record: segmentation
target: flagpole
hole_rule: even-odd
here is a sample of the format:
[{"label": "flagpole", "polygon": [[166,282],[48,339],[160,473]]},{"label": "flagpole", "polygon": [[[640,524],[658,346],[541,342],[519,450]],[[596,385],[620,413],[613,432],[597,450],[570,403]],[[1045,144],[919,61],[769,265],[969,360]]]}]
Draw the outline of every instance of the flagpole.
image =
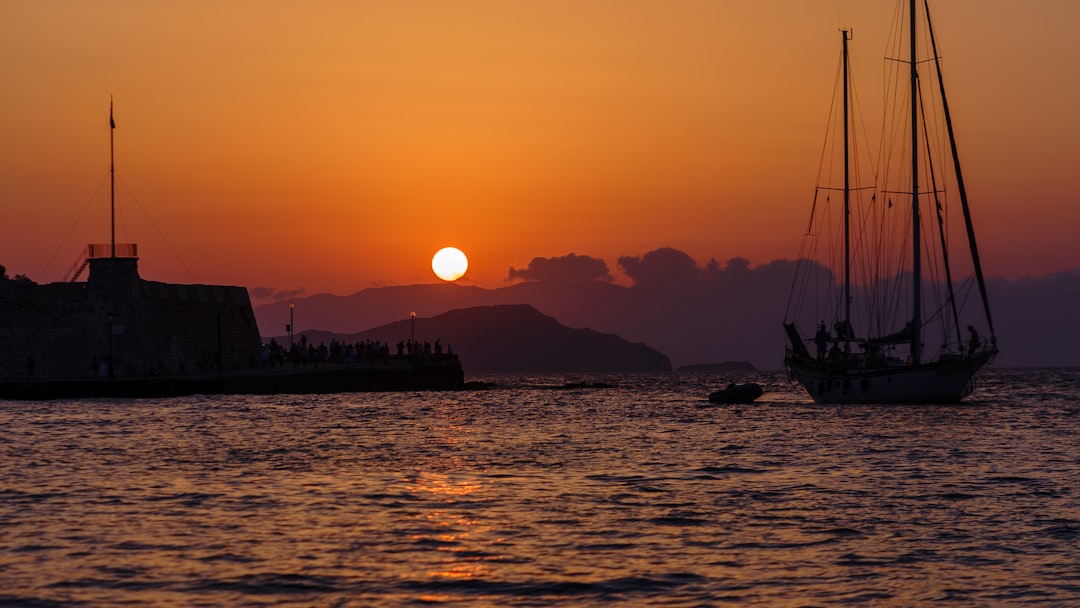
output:
[{"label": "flagpole", "polygon": [[113,117],[113,103],[111,95],[110,98],[110,113],[109,117],[110,131],[110,200],[111,254],[111,258],[116,259],[115,227],[115,173],[113,132],[115,129],[115,123]]}]

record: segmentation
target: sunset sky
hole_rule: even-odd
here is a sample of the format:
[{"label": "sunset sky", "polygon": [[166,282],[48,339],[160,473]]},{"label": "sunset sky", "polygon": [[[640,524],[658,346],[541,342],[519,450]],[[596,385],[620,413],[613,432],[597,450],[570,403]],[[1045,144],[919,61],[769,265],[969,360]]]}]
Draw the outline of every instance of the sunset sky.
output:
[{"label": "sunset sky", "polygon": [[[457,246],[469,255],[468,285],[505,286],[510,267],[525,267],[532,258],[576,254],[604,258],[617,276],[616,258],[673,246],[704,262],[742,256],[755,265],[794,256],[808,216],[839,52],[838,26],[853,28],[852,57],[869,129],[877,132],[884,48],[895,0],[708,0],[274,1],[10,0],[0,3],[0,196],[3,206],[0,263],[39,282],[60,281],[88,242],[108,242],[109,98],[115,101],[119,241],[139,243],[141,276],[160,281],[234,284],[346,294],[371,286],[435,282],[430,257],[443,246]],[[932,6],[986,269],[990,276],[1034,276],[1079,267],[1080,109],[1080,3],[1073,0],[940,0]]]}]

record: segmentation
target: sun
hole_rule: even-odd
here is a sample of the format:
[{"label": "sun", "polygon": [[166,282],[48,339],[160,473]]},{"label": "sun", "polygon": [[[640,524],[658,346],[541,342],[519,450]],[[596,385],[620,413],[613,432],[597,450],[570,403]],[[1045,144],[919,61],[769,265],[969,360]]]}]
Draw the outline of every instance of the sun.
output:
[{"label": "sun", "polygon": [[454,247],[445,247],[436,252],[432,260],[432,268],[435,274],[441,279],[445,281],[454,281],[460,278],[465,274],[468,267],[468,261],[466,256],[461,250]]}]

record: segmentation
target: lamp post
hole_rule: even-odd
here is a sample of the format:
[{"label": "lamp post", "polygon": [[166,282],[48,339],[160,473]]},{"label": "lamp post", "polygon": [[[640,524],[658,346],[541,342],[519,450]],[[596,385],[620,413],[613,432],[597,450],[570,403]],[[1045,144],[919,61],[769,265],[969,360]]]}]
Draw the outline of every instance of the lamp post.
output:
[{"label": "lamp post", "polygon": [[415,344],[415,321],[416,315],[415,311],[410,313],[411,323],[411,331],[410,344]]},{"label": "lamp post", "polygon": [[114,317],[113,313],[108,313],[108,361],[107,376],[110,380],[114,377],[113,364],[113,343],[114,321]]},{"label": "lamp post", "polygon": [[289,304],[290,322],[287,327],[289,337],[289,341],[290,351],[293,347],[294,321],[294,314],[295,304]]}]

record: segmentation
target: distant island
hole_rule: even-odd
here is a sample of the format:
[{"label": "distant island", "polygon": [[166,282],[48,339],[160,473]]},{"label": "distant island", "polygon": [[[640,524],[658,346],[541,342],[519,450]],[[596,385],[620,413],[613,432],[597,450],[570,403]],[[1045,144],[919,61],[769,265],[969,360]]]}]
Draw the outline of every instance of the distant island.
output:
[{"label": "distant island", "polygon": [[703,363],[687,365],[678,367],[676,371],[683,372],[753,372],[758,370],[748,361],[727,361],[719,363]]},{"label": "distant island", "polygon": [[[489,289],[462,283],[395,285],[368,288],[346,295],[329,294],[293,295],[257,306],[254,311],[262,335],[278,335],[290,321],[290,305],[295,306],[295,323],[302,329],[314,328],[349,334],[407,318],[411,310],[426,318],[454,309],[505,304],[526,304],[570,327],[587,328],[620,336],[632,343],[643,343],[669,356],[674,367],[700,363],[749,360],[758,370],[776,370],[782,365],[787,340],[781,325],[797,262],[783,259],[752,267],[740,258],[700,267],[686,254],[660,260],[645,274],[645,261],[653,252],[636,261],[634,284],[627,287],[608,280],[561,280],[516,273],[506,285]],[[1012,280],[988,279],[988,288],[994,295],[994,316],[1001,352],[994,365],[998,367],[1080,366],[1080,314],[1080,268],[1041,277]],[[558,276],[572,276],[575,266],[565,258],[539,259],[564,270]],[[985,335],[989,328],[977,327]]]},{"label": "distant island", "polygon": [[[642,343],[633,343],[613,334],[567,327],[529,305],[510,305],[479,306],[453,310],[428,318],[405,319],[361,332],[348,334],[311,330],[295,334],[294,340],[304,335],[309,343],[352,342],[372,340],[388,344],[393,351],[397,343],[415,338],[419,342],[433,343],[439,339],[441,347],[459,355],[466,373],[551,373],[672,371],[670,359],[662,353]],[[274,336],[278,343],[289,340],[284,336]]]}]

